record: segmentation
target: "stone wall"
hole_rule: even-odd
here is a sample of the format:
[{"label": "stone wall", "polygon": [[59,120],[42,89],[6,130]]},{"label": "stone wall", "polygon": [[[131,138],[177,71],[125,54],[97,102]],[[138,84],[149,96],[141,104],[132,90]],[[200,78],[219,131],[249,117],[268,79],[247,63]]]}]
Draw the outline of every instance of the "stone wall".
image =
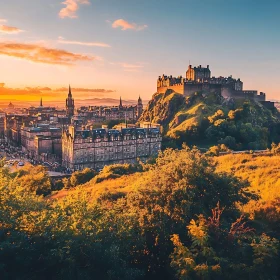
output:
[{"label": "stone wall", "polygon": [[167,89],[170,89],[177,93],[184,94],[184,84],[177,84],[179,85],[175,85],[166,87],[158,87],[157,90],[158,93],[165,93]]},{"label": "stone wall", "polygon": [[221,85],[217,84],[199,83],[185,83],[184,88],[184,96],[189,96],[194,93],[197,92],[205,91],[206,92],[215,92],[218,94],[222,93],[221,92]]},{"label": "stone wall", "polygon": [[265,107],[270,110],[272,110],[276,108],[275,106],[275,102],[267,101],[260,101],[261,104]]}]

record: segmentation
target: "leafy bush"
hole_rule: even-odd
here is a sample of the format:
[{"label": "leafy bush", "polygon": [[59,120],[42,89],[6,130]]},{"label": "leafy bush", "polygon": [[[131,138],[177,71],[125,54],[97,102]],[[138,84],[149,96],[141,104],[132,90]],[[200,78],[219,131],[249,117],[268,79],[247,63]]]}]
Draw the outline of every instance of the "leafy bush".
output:
[{"label": "leafy bush", "polygon": [[81,171],[77,171],[72,174],[70,178],[70,183],[71,187],[75,187],[79,185],[84,184],[89,181],[97,175],[98,173],[94,170],[87,168],[85,168],[85,169]]},{"label": "leafy bush", "polygon": [[[260,227],[258,223],[261,219],[255,221],[243,216],[240,210],[250,202],[256,204],[257,196],[249,191],[248,183],[232,175],[231,171],[227,173],[223,172],[227,167],[232,168],[234,163],[219,165],[211,158],[201,153],[196,149],[191,150],[186,147],[181,150],[168,149],[161,153],[154,164],[149,166],[148,170],[137,174],[130,174],[142,170],[142,166],[120,165],[105,168],[101,173],[86,184],[74,190],[68,190],[68,195],[60,199],[45,198],[36,195],[34,191],[23,191],[21,179],[30,176],[30,171],[24,170],[17,174],[9,173],[7,169],[0,167],[0,267],[1,279],[93,279],[115,280],[146,279],[279,279],[279,241],[269,235],[271,228]],[[97,199],[93,199],[89,189],[97,186],[94,182],[99,175],[105,176],[121,176],[115,182],[121,182],[120,190],[125,182],[132,187],[128,190],[116,192],[106,188]],[[241,155],[247,159],[256,160],[252,155]],[[239,156],[227,155],[231,157],[238,162]],[[244,168],[255,163],[245,162]],[[109,180],[101,183],[109,186]],[[256,175],[257,170],[248,169]],[[46,173],[44,180],[49,180]]]},{"label": "leafy bush", "polygon": [[105,180],[110,179],[114,179],[119,177],[123,175],[127,175],[132,174],[136,172],[142,172],[143,170],[142,166],[139,164],[115,164],[113,165],[108,165],[104,167],[100,174],[95,177],[97,178],[94,178],[93,183],[99,183]]}]

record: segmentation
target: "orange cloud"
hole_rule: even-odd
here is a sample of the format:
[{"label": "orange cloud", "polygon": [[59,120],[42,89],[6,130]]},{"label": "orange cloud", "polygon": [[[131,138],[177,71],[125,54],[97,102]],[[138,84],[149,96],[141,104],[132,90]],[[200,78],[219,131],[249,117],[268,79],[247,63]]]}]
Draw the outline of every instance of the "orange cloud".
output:
[{"label": "orange cloud", "polygon": [[62,37],[59,37],[58,43],[63,44],[67,44],[78,45],[87,46],[92,47],[90,46],[103,47],[111,47],[111,46],[105,43],[99,42],[88,42],[74,41],[70,41],[66,40]]},{"label": "orange cloud", "polygon": [[126,21],[123,19],[117,19],[119,20],[115,20],[112,24],[113,29],[114,28],[119,28],[120,26],[121,30],[129,30],[129,29],[138,31],[146,29],[149,26],[145,25],[138,25],[135,23],[130,23]]},{"label": "orange cloud", "polygon": [[79,4],[90,4],[89,0],[67,0],[64,2],[61,3],[67,6],[66,7],[61,9],[59,13],[59,17],[62,18],[67,18],[65,17],[72,18],[77,18],[77,14],[76,13],[79,8]]},{"label": "orange cloud", "polygon": [[[72,92],[78,92],[95,93],[112,93],[117,91],[114,90],[98,89],[86,88],[72,88]],[[56,89],[53,91],[58,92],[63,92],[68,91],[68,88],[64,87]]]},{"label": "orange cloud", "polygon": [[24,31],[20,29],[19,28],[5,25],[4,25],[0,25],[0,33],[15,34],[22,32]]},{"label": "orange cloud", "polygon": [[[45,86],[18,88],[10,88],[5,86],[5,83],[0,83],[0,96],[9,96],[15,99],[35,100],[41,97],[46,97],[47,99],[64,100],[64,98],[68,92],[68,87],[65,87],[53,89],[49,87]],[[90,97],[101,97],[105,94],[108,94],[116,92],[115,90],[107,89],[82,88],[72,88],[72,93],[76,94],[81,98],[88,97],[87,93],[91,93]]]},{"label": "orange cloud", "polygon": [[33,44],[13,43],[7,43],[3,42],[5,43],[0,43],[0,55],[2,55],[19,58],[27,60],[38,63],[52,64],[57,65],[64,65],[69,66],[74,64],[80,61],[91,61],[96,58],[90,56],[69,52],[64,50],[47,48],[42,46]]}]

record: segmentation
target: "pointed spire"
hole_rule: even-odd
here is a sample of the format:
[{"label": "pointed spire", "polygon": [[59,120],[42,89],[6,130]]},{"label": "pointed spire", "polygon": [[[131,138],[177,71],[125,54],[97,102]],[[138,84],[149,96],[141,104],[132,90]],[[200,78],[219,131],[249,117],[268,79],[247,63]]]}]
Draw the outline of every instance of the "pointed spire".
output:
[{"label": "pointed spire", "polygon": [[40,107],[43,107],[42,98],[40,100]]},{"label": "pointed spire", "polygon": [[68,96],[72,96],[70,83],[69,85],[69,91]]},{"label": "pointed spire", "polygon": [[120,102],[119,106],[121,109],[122,105],[122,100],[120,96]]}]

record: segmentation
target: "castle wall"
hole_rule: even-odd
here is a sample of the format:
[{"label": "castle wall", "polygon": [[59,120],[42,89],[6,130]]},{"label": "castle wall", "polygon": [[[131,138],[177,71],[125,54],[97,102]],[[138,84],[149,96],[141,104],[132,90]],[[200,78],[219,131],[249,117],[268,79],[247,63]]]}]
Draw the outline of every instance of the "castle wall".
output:
[{"label": "castle wall", "polygon": [[211,92],[221,93],[221,85],[217,84],[198,83],[185,83],[184,86],[184,96],[189,96],[192,94],[196,92],[204,91]]},{"label": "castle wall", "polygon": [[[261,102],[266,102],[265,99],[266,99],[266,95],[265,94],[261,94],[256,96],[255,95],[255,100]],[[273,103],[273,108],[274,106],[274,102],[271,102],[267,101],[268,103],[266,104]],[[268,106],[270,106],[269,104]]]},{"label": "castle wall", "polygon": [[275,109],[275,103],[270,101],[260,101],[261,104],[268,109],[272,110]]},{"label": "castle wall", "polygon": [[184,84],[177,84],[179,85],[175,85],[166,87],[158,87],[157,90],[158,93],[165,93],[167,89],[170,89],[174,91],[175,92],[182,94],[184,94]]},{"label": "castle wall", "polygon": [[258,92],[255,90],[235,90],[230,87],[223,86],[222,89],[222,96],[225,98],[245,99],[249,99],[257,101],[265,101],[266,97],[266,96],[264,93],[260,93],[258,96]]}]

